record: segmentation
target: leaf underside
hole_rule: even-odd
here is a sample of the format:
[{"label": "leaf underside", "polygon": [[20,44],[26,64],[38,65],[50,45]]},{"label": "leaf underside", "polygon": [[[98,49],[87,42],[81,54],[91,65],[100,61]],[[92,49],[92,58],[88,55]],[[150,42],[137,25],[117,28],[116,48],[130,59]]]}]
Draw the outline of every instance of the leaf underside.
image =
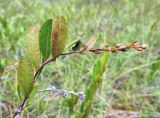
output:
[{"label": "leaf underside", "polygon": [[62,55],[62,53],[65,48],[65,46],[67,39],[68,30],[67,23],[64,17],[62,16],[56,16],[54,19],[52,27],[52,36],[51,34],[52,42],[52,57],[56,59],[61,53]]},{"label": "leaf underside", "polygon": [[35,68],[38,68],[41,62],[41,56],[39,48],[39,28],[38,26],[34,26],[32,27],[31,27],[28,29],[26,43],[27,52],[28,56]]}]

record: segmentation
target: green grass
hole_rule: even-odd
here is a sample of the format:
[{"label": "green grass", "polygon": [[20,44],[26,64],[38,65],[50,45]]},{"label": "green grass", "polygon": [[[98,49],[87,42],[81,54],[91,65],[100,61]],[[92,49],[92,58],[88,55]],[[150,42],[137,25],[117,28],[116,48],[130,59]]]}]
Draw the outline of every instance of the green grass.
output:
[{"label": "green grass", "polygon": [[[133,50],[123,53],[114,53],[110,55],[109,67],[104,76],[103,86],[103,90],[97,94],[91,111],[90,117],[99,117],[104,116],[110,113],[116,113],[125,107],[125,111],[134,111],[140,114],[141,118],[153,118],[160,117],[160,70],[159,72],[160,64],[160,17],[159,13],[160,9],[160,0],[133,0],[135,1],[127,0],[52,0],[37,0],[33,1],[25,0],[0,0],[0,57],[1,71],[4,67],[5,69],[0,77],[0,114],[2,118],[11,117],[16,108],[20,102],[18,96],[16,89],[16,76],[14,66],[24,53],[24,43],[26,39],[26,32],[29,27],[35,25],[40,25],[47,19],[57,15],[63,15],[67,20],[69,29],[68,44],[74,40],[81,39],[86,40],[91,36],[96,36],[97,40],[97,47],[101,47],[103,45],[113,45],[119,43],[127,43],[133,40],[137,40],[139,44],[145,43],[148,44],[148,48],[143,52],[137,52]],[[91,53],[83,55],[77,54],[59,58],[56,63],[52,63],[45,67],[42,73],[40,81],[37,83],[41,89],[54,86],[58,88],[71,91],[76,88],[79,91],[85,91],[91,80],[91,76],[93,65],[100,56]],[[43,118],[47,116],[51,118],[55,117],[60,118],[66,118],[68,112],[67,107],[62,105],[65,98],[56,95],[52,93],[37,93],[27,104],[25,108],[24,116],[28,115],[31,117]],[[80,100],[75,108],[79,110]],[[116,105],[124,107],[117,107],[113,109],[112,106],[116,106]]]}]

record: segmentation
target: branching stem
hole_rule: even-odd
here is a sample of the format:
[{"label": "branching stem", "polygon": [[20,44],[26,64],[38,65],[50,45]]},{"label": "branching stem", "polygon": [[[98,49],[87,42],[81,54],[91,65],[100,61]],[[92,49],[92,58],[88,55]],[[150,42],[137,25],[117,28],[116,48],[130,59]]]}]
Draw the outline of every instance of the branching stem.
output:
[{"label": "branching stem", "polygon": [[[74,51],[61,54],[62,55],[80,54],[88,52],[92,52],[96,54],[98,54],[102,52],[106,52],[106,51],[114,53],[114,52],[127,51],[127,50],[132,48],[133,49],[137,50],[138,51],[142,51],[147,47],[146,44],[141,45],[137,45],[136,42],[137,41],[134,41],[129,44],[124,46],[119,44],[118,44],[111,48],[109,47],[99,48],[87,49],[88,46],[84,47],[83,47],[79,50]],[[35,74],[33,80],[34,78],[34,82],[36,82],[38,77],[45,66],[51,62],[53,62],[57,60],[54,58],[52,58],[48,60],[43,63],[37,70]],[[22,102],[19,106],[16,112],[14,113],[13,118],[17,118],[15,117],[18,116],[23,109],[24,106],[26,102],[29,97],[25,97]],[[71,92],[62,91],[64,92],[60,91],[58,92],[61,93],[66,94],[70,94],[74,95],[74,93],[73,92],[69,93]],[[41,91],[43,90],[39,91],[39,92],[43,92]],[[44,89],[43,91],[45,91]]]}]

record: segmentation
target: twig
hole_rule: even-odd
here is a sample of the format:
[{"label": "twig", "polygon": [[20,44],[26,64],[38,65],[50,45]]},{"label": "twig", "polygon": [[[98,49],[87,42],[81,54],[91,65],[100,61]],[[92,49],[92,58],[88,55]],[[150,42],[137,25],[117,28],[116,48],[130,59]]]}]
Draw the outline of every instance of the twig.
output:
[{"label": "twig", "polygon": [[19,106],[16,112],[14,113],[13,118],[16,118],[23,109],[24,106],[28,98],[29,97],[25,97],[22,102]]},{"label": "twig", "polygon": [[70,52],[61,54],[62,55],[68,55],[78,53],[83,53],[89,51],[97,54],[98,52],[98,54],[102,52],[106,52],[106,51],[114,53],[114,52],[127,51],[129,49],[134,49],[138,51],[142,51],[148,46],[145,44],[141,45],[137,45],[136,42],[137,41],[134,41],[129,44],[125,46],[118,44],[113,47],[109,48],[111,47],[104,48],[106,47],[102,48],[96,48],[87,50],[85,47],[80,50]]},{"label": "twig", "polygon": [[85,96],[83,92],[80,92],[68,91],[57,89],[54,87],[49,88],[40,90],[37,91],[40,92],[44,92],[49,91],[56,92],[63,96],[63,97],[67,97],[70,93],[72,95],[80,98],[80,100],[84,100],[85,98]]},{"label": "twig", "polygon": [[54,58],[52,58],[48,60],[43,63],[37,70],[34,76],[34,82],[38,81],[37,80],[37,78],[41,72],[44,66],[51,62],[55,61],[57,59]]}]

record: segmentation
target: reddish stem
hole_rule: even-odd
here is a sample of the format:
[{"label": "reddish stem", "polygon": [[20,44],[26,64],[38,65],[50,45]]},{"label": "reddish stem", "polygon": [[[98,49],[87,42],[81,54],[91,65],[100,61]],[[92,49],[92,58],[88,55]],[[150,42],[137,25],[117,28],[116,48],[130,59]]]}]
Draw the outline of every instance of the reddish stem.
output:
[{"label": "reddish stem", "polygon": [[29,97],[25,97],[22,102],[19,106],[16,112],[14,113],[13,118],[16,118],[23,109],[24,106],[28,98]]}]

